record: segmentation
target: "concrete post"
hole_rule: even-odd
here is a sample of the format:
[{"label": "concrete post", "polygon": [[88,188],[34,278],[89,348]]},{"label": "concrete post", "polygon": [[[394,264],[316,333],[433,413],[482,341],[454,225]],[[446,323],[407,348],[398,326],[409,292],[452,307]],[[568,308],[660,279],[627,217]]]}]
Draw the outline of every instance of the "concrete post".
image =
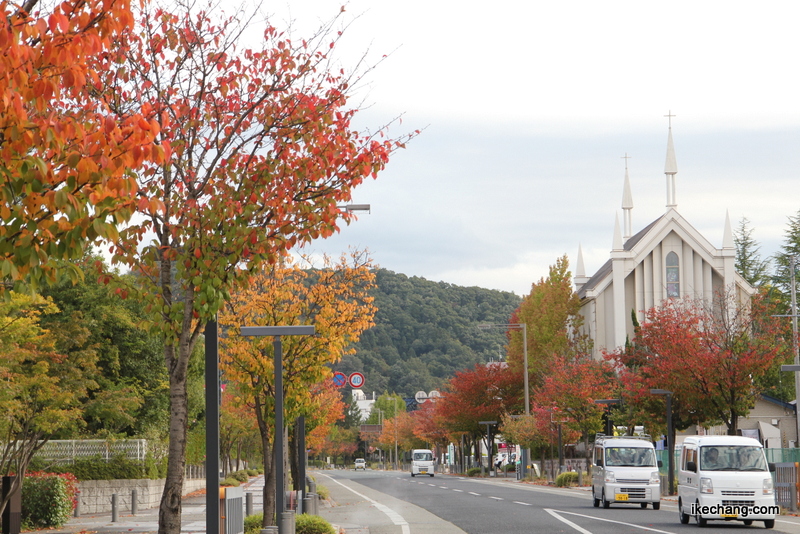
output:
[{"label": "concrete post", "polygon": [[74,517],[76,518],[80,517],[80,491],[76,491],[76,505],[74,511]]},{"label": "concrete post", "polygon": [[131,514],[135,516],[136,514],[137,516],[138,508],[138,490],[134,487],[131,492]]},{"label": "concrete post", "polygon": [[245,495],[245,517],[253,515],[253,493],[248,491]]},{"label": "concrete post", "polygon": [[289,510],[284,512],[280,514],[279,534],[296,534],[296,530],[295,515],[294,511]]}]

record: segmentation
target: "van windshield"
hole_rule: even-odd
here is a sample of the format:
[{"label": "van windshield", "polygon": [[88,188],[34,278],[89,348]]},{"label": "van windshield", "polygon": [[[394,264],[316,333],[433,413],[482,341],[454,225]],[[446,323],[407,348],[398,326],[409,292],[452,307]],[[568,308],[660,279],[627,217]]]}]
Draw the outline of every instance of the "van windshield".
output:
[{"label": "van windshield", "polygon": [[761,448],[753,446],[704,446],[700,448],[700,469],[708,471],[710,470],[721,471],[767,471],[768,467]]},{"label": "van windshield", "polygon": [[638,447],[607,447],[606,454],[605,465],[610,466],[643,467],[655,467],[656,465],[654,450],[650,448]]},{"label": "van windshield", "polygon": [[413,455],[413,460],[416,461],[432,461],[432,453],[430,452],[415,452]]}]

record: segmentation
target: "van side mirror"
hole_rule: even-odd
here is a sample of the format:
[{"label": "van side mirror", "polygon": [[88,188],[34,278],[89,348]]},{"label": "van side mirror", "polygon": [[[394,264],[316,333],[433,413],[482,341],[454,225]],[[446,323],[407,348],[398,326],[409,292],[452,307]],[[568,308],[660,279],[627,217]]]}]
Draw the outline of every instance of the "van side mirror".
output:
[{"label": "van side mirror", "polygon": [[663,468],[663,462],[661,460],[657,460],[657,467],[661,468],[662,466]]},{"label": "van side mirror", "polygon": [[697,466],[695,462],[693,461],[688,461],[686,465],[688,471],[697,472]]},{"label": "van side mirror", "polygon": [[600,457],[596,459],[596,465],[602,467],[603,465],[603,459],[604,458]]},{"label": "van side mirror", "polygon": [[769,472],[774,472],[776,471],[776,467],[775,463],[771,463],[771,461],[768,465]]}]

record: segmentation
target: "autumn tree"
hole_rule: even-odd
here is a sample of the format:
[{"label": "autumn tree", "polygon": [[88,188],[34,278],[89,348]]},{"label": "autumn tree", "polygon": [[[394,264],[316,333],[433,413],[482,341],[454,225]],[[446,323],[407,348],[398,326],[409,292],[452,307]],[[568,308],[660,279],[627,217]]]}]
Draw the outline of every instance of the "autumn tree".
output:
[{"label": "autumn tree", "polygon": [[244,45],[249,15],[241,11],[233,17],[224,16],[219,5],[178,1],[165,8],[155,4],[144,5],[137,22],[142,31],[119,42],[127,57],[125,64],[108,70],[102,93],[107,104],[124,116],[132,106],[147,105],[151,110],[146,119],[157,122],[157,141],[170,149],[163,164],[147,166],[138,176],[140,195],[136,196],[137,218],[112,241],[113,259],[137,272],[136,285],[120,286],[122,296],[131,295],[146,302],[151,318],[150,326],[165,340],[164,359],[169,373],[171,406],[169,463],[160,510],[160,533],[179,533],[186,438],[186,371],[189,354],[232,291],[240,289],[266,264],[275,266],[288,249],[335,232],[340,221],[348,222],[353,215],[338,206],[350,201],[353,188],[381,171],[400,142],[384,137],[385,129],[375,133],[357,131],[352,124],[358,110],[347,99],[363,71],[353,74],[335,66],[333,55],[339,35],[332,22],[306,39],[293,40],[269,24],[251,49]]},{"label": "autumn tree", "polygon": [[[464,433],[475,446],[475,453],[479,456],[478,440],[487,434],[486,425],[480,425],[479,421],[500,421],[504,413],[515,412],[522,403],[523,393],[522,380],[519,374],[513,372],[509,367],[499,364],[477,364],[473,369],[456,373],[454,377],[446,384],[441,397],[435,404],[436,416],[450,433]],[[492,443],[489,435],[486,442]]]},{"label": "autumn tree", "polygon": [[614,380],[613,368],[604,361],[596,361],[588,354],[575,357],[560,355],[555,357],[551,363],[551,373],[545,377],[541,386],[536,389],[534,396],[538,405],[552,408],[557,417],[564,421],[566,426],[579,434],[583,438],[587,459],[590,453],[589,438],[602,429],[602,418],[605,407],[594,402],[594,400],[608,398],[613,390]]},{"label": "autumn tree", "polygon": [[117,236],[117,227],[133,214],[138,186],[132,170],[140,167],[146,160],[163,161],[164,149],[152,143],[159,124],[147,117],[151,112],[147,103],[132,102],[123,113],[117,113],[97,97],[102,72],[115,66],[116,45],[134,25],[129,0],[41,2],[32,0],[21,3],[1,1],[0,32],[0,156],[3,162],[0,183],[0,292],[25,285],[35,289],[44,281],[55,283],[57,272],[66,272],[75,282],[83,274],[74,265],[55,261],[81,259],[88,245],[99,237],[110,238]]},{"label": "autumn tree", "polygon": [[288,336],[283,339],[284,395],[286,420],[290,421],[301,415],[311,416],[320,409],[318,402],[324,397],[313,397],[312,392],[316,386],[331,378],[330,365],[352,350],[349,346],[371,325],[375,310],[369,292],[375,282],[369,260],[363,253],[353,252],[349,258],[343,255],[337,262],[327,259],[324,267],[310,270],[301,265],[280,263],[263,267],[261,273],[254,275],[250,289],[234,292],[220,317],[220,324],[228,333],[221,350],[220,363],[225,377],[239,386],[254,410],[261,438],[265,470],[264,513],[265,527],[275,514],[275,473],[273,461],[275,441],[285,434],[285,429],[274,429],[275,399],[272,338],[245,338],[238,335],[240,326],[313,324],[316,328],[316,336]]},{"label": "autumn tree", "polygon": [[[551,266],[547,277],[532,285],[531,291],[524,299],[508,322],[527,324],[528,362],[528,371],[532,374],[531,387],[541,384],[544,377],[548,375],[552,358],[558,355],[573,354],[577,351],[586,350],[584,338],[578,334],[581,322],[579,313],[580,301],[573,288],[567,255],[560,258]],[[509,343],[508,360],[510,366],[522,373],[523,365],[523,334],[520,329],[508,330]]]},{"label": "autumn tree", "polygon": [[705,425],[724,423],[732,436],[737,433],[738,417],[746,415],[756,402],[756,379],[765,373],[785,349],[779,341],[780,323],[764,306],[769,302],[761,295],[756,295],[749,304],[737,302],[727,292],[717,296],[713,308],[709,303],[690,299],[682,300],[670,299],[660,307],[649,310],[635,340],[635,351],[640,363],[636,371],[643,386],[673,390],[673,402],[684,408],[693,423]]},{"label": "autumn tree", "polygon": [[[57,350],[58,337],[41,327],[41,317],[58,312],[58,308],[51,301],[42,297],[9,292],[9,301],[0,300],[0,378],[4,382],[0,392],[0,463],[0,475],[17,475],[12,482],[11,491],[0,500],[0,514],[4,510],[10,498],[21,486],[26,470],[33,456],[55,433],[70,428],[77,428],[82,422],[83,406],[89,391],[98,387],[93,378],[96,372],[96,354],[82,350],[66,355]],[[76,324],[70,331],[75,336],[87,336],[86,329]]]}]

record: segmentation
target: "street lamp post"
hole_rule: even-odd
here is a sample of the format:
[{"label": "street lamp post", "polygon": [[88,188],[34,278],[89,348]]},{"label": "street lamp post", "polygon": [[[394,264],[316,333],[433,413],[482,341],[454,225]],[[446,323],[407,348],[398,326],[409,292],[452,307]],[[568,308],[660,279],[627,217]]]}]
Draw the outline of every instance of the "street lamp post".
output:
[{"label": "street lamp post", "polygon": [[282,356],[282,348],[281,337],[292,335],[315,335],[315,325],[304,325],[302,326],[263,326],[241,327],[240,332],[241,336],[251,336],[255,337],[268,336],[273,336],[275,384],[275,429],[276,443],[275,447],[276,493],[276,521],[278,525],[279,534],[289,534],[289,526],[284,523],[282,516],[285,507],[284,482],[284,445],[283,441],[284,413]]},{"label": "street lamp post", "polygon": [[[491,324],[479,325],[480,329],[499,328],[503,328],[517,330],[521,330],[523,335],[523,355],[524,377],[524,389],[525,415],[529,417],[530,413],[529,378],[527,339],[527,327],[526,323],[509,323],[507,324]],[[527,467],[529,459],[529,450],[525,447],[522,451],[521,466],[522,464],[521,475],[524,480],[527,475]]]},{"label": "street lamp post", "polygon": [[674,454],[672,415],[672,398],[673,392],[668,390],[660,389],[650,389],[650,394],[662,395],[666,395],[667,439],[668,461],[668,483],[670,495],[674,494]]}]

